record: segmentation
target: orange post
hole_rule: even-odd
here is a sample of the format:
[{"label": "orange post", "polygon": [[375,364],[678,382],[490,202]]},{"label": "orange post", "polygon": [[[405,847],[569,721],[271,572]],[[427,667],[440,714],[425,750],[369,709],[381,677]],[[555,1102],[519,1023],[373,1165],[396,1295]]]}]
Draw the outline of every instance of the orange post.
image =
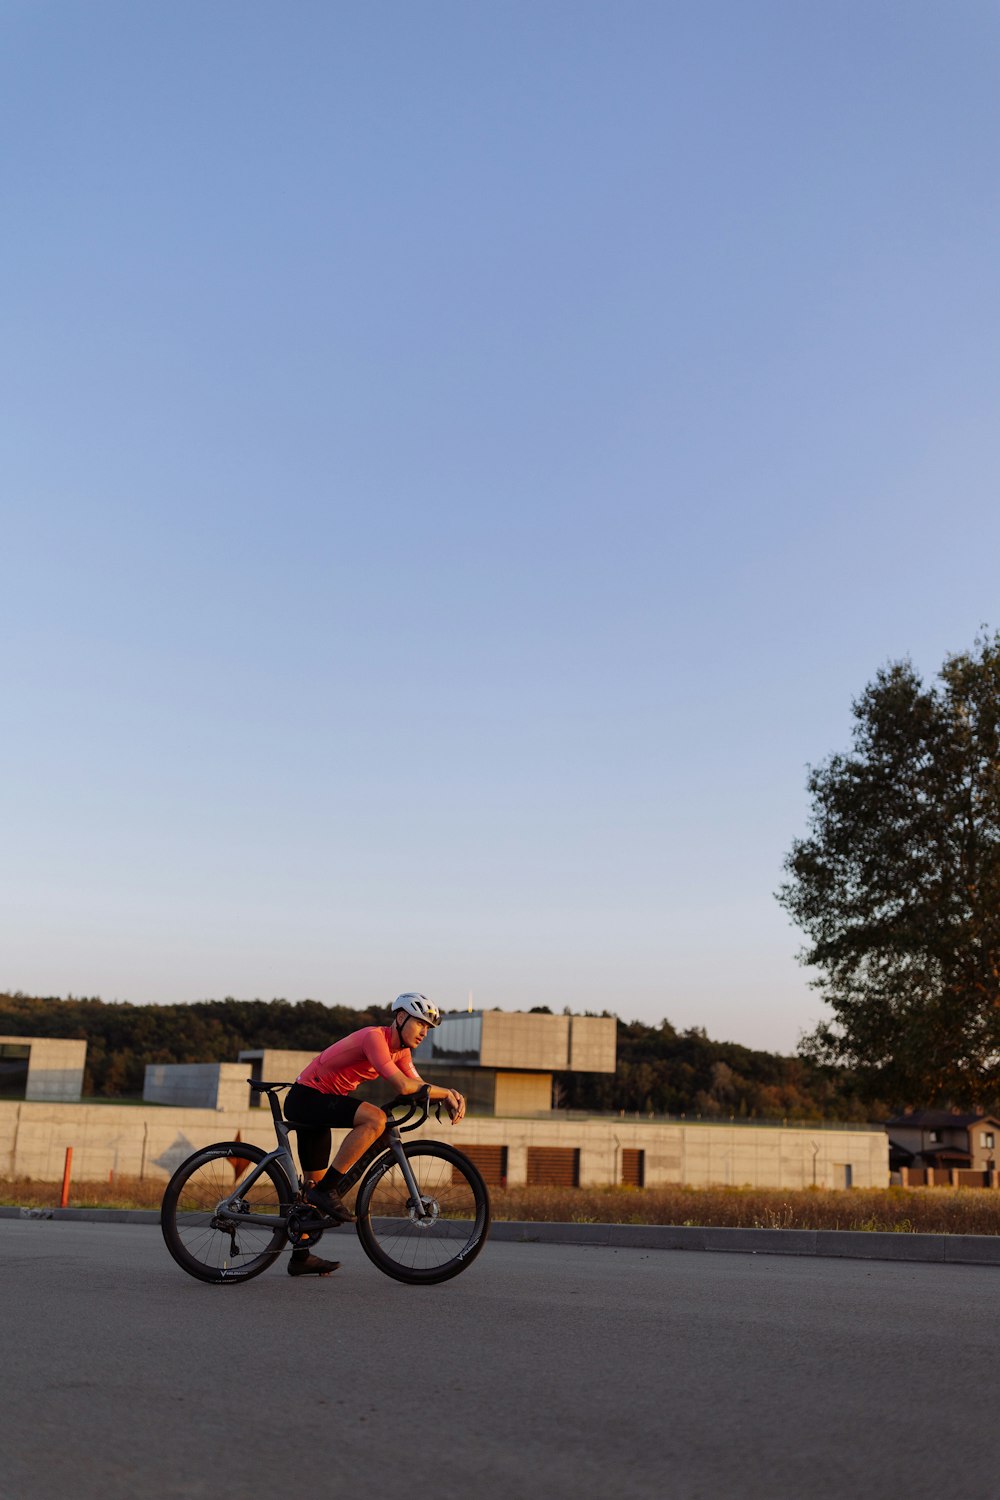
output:
[{"label": "orange post", "polygon": [[64,1170],[60,1202],[59,1206],[64,1209],[68,1205],[73,1152],[73,1148],[70,1146],[66,1148]]}]

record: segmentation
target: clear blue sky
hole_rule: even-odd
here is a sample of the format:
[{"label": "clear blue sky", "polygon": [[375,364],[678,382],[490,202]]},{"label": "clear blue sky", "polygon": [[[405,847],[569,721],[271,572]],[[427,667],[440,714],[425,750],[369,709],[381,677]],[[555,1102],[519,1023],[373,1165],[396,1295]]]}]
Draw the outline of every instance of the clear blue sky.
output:
[{"label": "clear blue sky", "polygon": [[5,6],[0,51],[3,559],[0,772],[0,987],[140,1002],[278,996],[370,1005],[419,987],[443,1004],[595,1008],[787,1051],[823,1011],[794,957],[801,941],[772,897],[790,841],[806,827],[805,767],[848,743],[851,700],[885,661],[907,655],[927,674],[999,618],[997,464],[1000,15],[988,2],[529,0],[524,3],[23,3]]}]

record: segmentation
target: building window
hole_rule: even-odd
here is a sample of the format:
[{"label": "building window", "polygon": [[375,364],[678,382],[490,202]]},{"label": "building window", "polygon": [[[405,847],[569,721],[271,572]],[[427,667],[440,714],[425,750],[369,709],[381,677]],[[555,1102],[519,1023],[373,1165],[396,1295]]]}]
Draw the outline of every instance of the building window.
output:
[{"label": "building window", "polygon": [[644,1186],[644,1150],[623,1148],[622,1152],[621,1173],[622,1184],[640,1188]]},{"label": "building window", "polygon": [[30,1045],[5,1043],[0,1045],[0,1098],[13,1099],[21,1099],[25,1097],[31,1049]]},{"label": "building window", "polygon": [[980,1137],[980,1142],[981,1146],[991,1150],[994,1149],[994,1132],[981,1132]]},{"label": "building window", "polygon": [[939,1143],[941,1139],[941,1135],[939,1131],[935,1130],[931,1130],[929,1133],[929,1141],[932,1143]]},{"label": "building window", "polygon": [[534,1147],[528,1146],[527,1151],[527,1171],[526,1176],[528,1185],[579,1186],[579,1148]]},{"label": "building window", "polygon": [[[463,1144],[462,1151],[477,1168],[488,1186],[506,1188],[507,1184],[507,1170],[508,1150],[507,1146],[487,1145],[467,1145]],[[453,1168],[453,1182],[463,1180]]]}]

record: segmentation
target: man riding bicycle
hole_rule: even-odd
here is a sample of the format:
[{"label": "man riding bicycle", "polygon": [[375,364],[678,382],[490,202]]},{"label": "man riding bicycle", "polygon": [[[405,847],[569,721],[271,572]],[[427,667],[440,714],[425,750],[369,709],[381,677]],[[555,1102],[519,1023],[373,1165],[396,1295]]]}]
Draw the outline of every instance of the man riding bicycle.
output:
[{"label": "man riding bicycle", "polygon": [[[384,1027],[366,1027],[352,1033],[325,1049],[304,1069],[290,1089],[285,1100],[285,1117],[297,1125],[299,1156],[307,1186],[304,1193],[306,1201],[337,1223],[353,1222],[354,1217],[339,1194],[343,1176],[385,1130],[385,1111],[370,1103],[357,1101],[351,1096],[360,1083],[382,1077],[399,1095],[410,1095],[426,1088],[429,1101],[443,1101],[454,1124],[463,1119],[467,1103],[459,1091],[425,1083],[415,1069],[411,1053],[441,1020],[439,1008],[420,993],[404,993],[393,1002],[391,1023]],[[329,1275],[340,1263],[323,1260],[301,1246],[292,1252],[288,1270],[291,1275]],[[349,1128],[332,1163],[327,1167],[332,1143],[331,1127]]]}]

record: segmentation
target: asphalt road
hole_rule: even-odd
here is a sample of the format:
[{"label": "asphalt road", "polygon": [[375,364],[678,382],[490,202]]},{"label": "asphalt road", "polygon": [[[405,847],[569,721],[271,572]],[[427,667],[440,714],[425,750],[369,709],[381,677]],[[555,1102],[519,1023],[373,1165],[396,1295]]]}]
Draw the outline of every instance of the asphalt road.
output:
[{"label": "asphalt road", "polygon": [[999,1270],[991,1268],[494,1243],[462,1277],[436,1288],[410,1289],[383,1276],[366,1260],[351,1230],[326,1237],[345,1265],[331,1280],[290,1280],[279,1267],[243,1286],[216,1288],[190,1280],[167,1256],[155,1226],[0,1220],[0,1279],[3,1337],[0,1382],[0,1496],[7,1500],[66,1495],[78,1500],[180,1500],[416,1494],[459,1500],[577,1500],[591,1496],[676,1500],[995,1500],[1000,1493],[1000,1426],[996,1417]]}]

